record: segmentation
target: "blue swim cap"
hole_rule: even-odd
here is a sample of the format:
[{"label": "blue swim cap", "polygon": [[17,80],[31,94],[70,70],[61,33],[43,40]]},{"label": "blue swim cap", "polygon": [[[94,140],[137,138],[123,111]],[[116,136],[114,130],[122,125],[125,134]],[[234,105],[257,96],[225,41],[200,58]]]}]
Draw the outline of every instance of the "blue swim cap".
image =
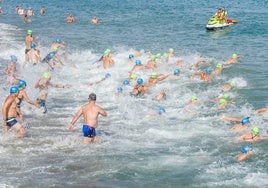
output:
[{"label": "blue swim cap", "polygon": [[247,153],[251,148],[252,147],[246,145],[242,147],[242,151],[243,153]]},{"label": "blue swim cap", "polygon": [[123,88],[122,87],[118,87],[117,90],[120,94],[121,93],[123,92]]},{"label": "blue swim cap", "polygon": [[26,82],[23,80],[19,80],[18,85],[17,84],[18,88],[26,87],[24,86],[26,86]]},{"label": "blue swim cap", "polygon": [[138,84],[142,84],[143,83],[143,79],[142,78],[138,78],[137,81]]},{"label": "blue swim cap", "polygon": [[249,118],[251,117],[245,117],[247,118],[243,118],[241,122],[243,124],[241,125],[245,125],[249,123],[250,123],[250,122]]},{"label": "blue swim cap", "polygon": [[15,55],[11,55],[10,57],[12,62],[17,62],[17,57]]},{"label": "blue swim cap", "polygon": [[10,89],[10,94],[18,93],[19,89],[18,86],[12,86]]},{"label": "blue swim cap", "polygon": [[212,71],[210,67],[209,67],[205,69],[205,73],[210,74],[211,74]]},{"label": "blue swim cap", "polygon": [[165,109],[166,108],[160,107],[158,111],[159,116],[160,115],[166,112]]},{"label": "blue swim cap", "polygon": [[140,53],[145,53],[145,51],[146,50],[142,49],[141,48]]},{"label": "blue swim cap", "polygon": [[135,63],[137,65],[141,65],[141,60],[136,60]]},{"label": "blue swim cap", "polygon": [[180,70],[179,69],[175,69],[174,71],[174,75],[179,75],[180,74]]},{"label": "blue swim cap", "polygon": [[58,43],[62,42],[60,41],[62,40],[58,37],[56,37],[55,41]]},{"label": "blue swim cap", "polygon": [[129,81],[128,80],[124,80],[123,83],[123,85],[129,85]]},{"label": "blue swim cap", "polygon": [[52,59],[55,55],[55,52],[51,52],[48,54],[48,58]]},{"label": "blue swim cap", "polygon": [[30,46],[30,48],[35,48],[37,46],[33,43],[31,43]]},{"label": "blue swim cap", "polygon": [[133,54],[129,54],[129,59],[131,59],[135,56]]},{"label": "blue swim cap", "polygon": [[110,73],[106,73],[105,76],[105,78],[110,78],[111,76],[111,74]]}]

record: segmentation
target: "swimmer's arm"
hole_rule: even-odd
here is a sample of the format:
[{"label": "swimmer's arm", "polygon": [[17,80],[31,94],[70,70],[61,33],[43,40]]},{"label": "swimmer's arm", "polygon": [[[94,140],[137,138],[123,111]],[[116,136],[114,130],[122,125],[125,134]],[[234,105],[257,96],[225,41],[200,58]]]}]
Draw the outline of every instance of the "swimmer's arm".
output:
[{"label": "swimmer's arm", "polygon": [[107,112],[103,109],[100,107],[99,106],[98,113],[101,114],[103,116],[107,116]]},{"label": "swimmer's arm", "polygon": [[6,121],[8,117],[8,112],[11,105],[13,101],[13,100],[9,98],[3,105],[2,110],[2,116],[4,124],[4,127],[6,125]]},{"label": "swimmer's arm", "polygon": [[258,109],[253,113],[258,114],[263,113],[267,111],[267,108],[261,108],[259,109]]},{"label": "swimmer's arm", "polygon": [[38,88],[40,86],[39,83],[41,79],[40,79],[36,82],[35,87],[36,88]]},{"label": "swimmer's arm", "polygon": [[23,95],[23,99],[24,97],[25,101],[32,105],[37,106],[35,107],[40,107],[40,105],[36,103],[31,100],[30,99],[26,93],[24,91]]},{"label": "swimmer's arm", "polygon": [[73,130],[74,126],[74,125],[76,122],[80,117],[83,113],[82,108],[82,106],[79,111],[76,113],[71,122],[69,126],[69,130]]}]

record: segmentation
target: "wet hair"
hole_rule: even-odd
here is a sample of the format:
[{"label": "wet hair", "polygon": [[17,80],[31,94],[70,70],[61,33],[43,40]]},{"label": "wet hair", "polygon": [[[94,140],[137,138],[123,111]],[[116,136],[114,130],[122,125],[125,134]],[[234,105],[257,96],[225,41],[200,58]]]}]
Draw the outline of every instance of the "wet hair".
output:
[{"label": "wet hair", "polygon": [[96,94],[95,93],[91,93],[88,98],[89,100],[96,101]]}]

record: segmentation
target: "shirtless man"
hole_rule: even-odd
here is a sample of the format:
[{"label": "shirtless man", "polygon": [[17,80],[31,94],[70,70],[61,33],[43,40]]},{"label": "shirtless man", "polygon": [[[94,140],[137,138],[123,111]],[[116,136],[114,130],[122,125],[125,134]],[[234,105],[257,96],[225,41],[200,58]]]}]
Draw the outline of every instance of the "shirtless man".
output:
[{"label": "shirtless man", "polygon": [[7,83],[11,85],[17,84],[18,79],[17,81],[18,74],[17,76],[16,72],[17,68],[16,70],[17,57],[14,55],[9,56],[11,57],[11,61],[10,64],[9,64],[5,67],[4,72],[7,76]]},{"label": "shirtless man", "polygon": [[99,19],[95,16],[93,16],[93,18],[91,20],[91,24],[98,24],[99,23]]},{"label": "shirtless man", "polygon": [[232,64],[237,63],[238,59],[244,56],[241,55],[233,54],[231,58],[230,58],[225,61],[227,65],[228,64]]},{"label": "shirtless man", "polygon": [[57,88],[69,88],[69,86],[65,86],[60,84],[53,84],[49,81],[51,81],[51,73],[47,72],[45,72],[42,76],[42,78],[37,81],[35,85],[35,88],[38,88],[40,90],[39,93],[39,97],[37,99],[37,104],[39,104],[43,109],[43,113],[46,113],[47,111],[46,105],[46,101],[48,94],[48,86],[51,86]]},{"label": "shirtless man", "polygon": [[66,19],[67,24],[68,23],[72,23],[75,22],[75,19],[72,14],[69,14]]},{"label": "shirtless man", "polygon": [[34,65],[35,65],[39,62],[41,61],[40,52],[39,50],[35,49],[36,45],[33,43],[31,43],[30,46],[31,49],[30,50],[27,54],[29,59],[29,63],[33,64]]},{"label": "shirtless man", "polygon": [[150,77],[148,81],[145,85],[146,87],[150,87],[155,85],[159,82],[165,79],[171,75],[172,74],[162,75],[157,75],[157,73],[155,72],[153,72]]},{"label": "shirtless man", "polygon": [[30,7],[27,11],[27,13],[26,13],[28,17],[30,17],[34,15],[33,8]]},{"label": "shirtless man", "polygon": [[6,99],[3,105],[2,109],[3,125],[4,131],[5,133],[11,129],[12,128],[13,128],[18,132],[17,137],[19,138],[23,137],[26,133],[25,129],[24,128],[16,119],[18,115],[17,106],[15,100],[18,95],[19,88],[16,86],[14,86],[10,88],[10,94]]},{"label": "shirtless man", "polygon": [[74,125],[81,115],[83,115],[84,120],[83,127],[83,135],[84,133],[83,142],[85,143],[89,143],[98,141],[98,137],[96,135],[96,130],[95,130],[98,126],[98,115],[107,116],[107,114],[105,110],[99,106],[95,104],[96,100],[96,95],[95,93],[91,93],[88,98],[88,103],[83,105],[76,114],[73,118],[69,126],[69,130],[71,131],[74,129]]},{"label": "shirtless man", "polygon": [[32,35],[32,30],[27,30],[27,34],[25,38],[25,48],[26,46],[25,51],[25,62],[29,62],[29,58],[28,53],[31,49],[30,45],[34,42],[34,39]]}]

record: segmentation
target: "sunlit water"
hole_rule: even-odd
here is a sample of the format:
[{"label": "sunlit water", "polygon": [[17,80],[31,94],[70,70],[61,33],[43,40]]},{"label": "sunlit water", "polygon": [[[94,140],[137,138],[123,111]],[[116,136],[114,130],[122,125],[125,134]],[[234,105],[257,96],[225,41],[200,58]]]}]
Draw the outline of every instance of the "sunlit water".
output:
[{"label": "sunlit water", "polygon": [[[132,187],[267,187],[267,141],[249,144],[254,148],[254,155],[244,162],[236,163],[236,156],[241,153],[242,142],[237,139],[243,132],[230,132],[231,124],[219,119],[222,114],[241,117],[250,116],[252,123],[260,128],[263,135],[266,136],[268,114],[254,115],[254,110],[267,105],[267,15],[267,1],[252,1],[231,3],[223,1],[219,4],[212,2],[178,1],[148,2],[138,1],[95,1],[79,2],[75,1],[41,2],[26,1],[22,5],[26,8],[32,6],[37,14],[31,18],[31,23],[25,25],[20,17],[15,14],[16,3],[5,1],[2,5],[4,14],[0,16],[0,33],[1,41],[0,66],[2,70],[9,61],[10,55],[14,54],[19,58],[18,71],[27,82],[27,93],[34,101],[38,95],[38,90],[34,88],[34,84],[47,69],[45,64],[22,67],[24,59],[24,38],[27,29],[32,29],[42,56],[46,55],[53,40],[58,36],[69,46],[66,51],[65,68],[55,69],[52,74],[52,83],[67,84],[72,87],[68,89],[49,88],[49,95],[47,101],[48,113],[44,115],[38,110],[24,102],[22,110],[25,116],[24,124],[28,135],[22,139],[14,139],[15,132],[1,136],[0,153],[0,187]],[[131,97],[129,93],[135,85],[135,81],[124,87],[122,95],[116,96],[117,89],[129,75],[128,71],[132,68],[136,59],[146,63],[150,56],[146,54],[129,61],[130,48],[144,49],[153,53],[164,53],[171,47],[175,49],[176,55],[168,63],[158,60],[159,67],[156,71],[160,74],[172,73],[176,67],[175,62],[179,59],[185,60],[179,77],[166,79],[150,89],[147,96],[139,98]],[[82,119],[78,121],[74,132],[68,132],[68,125],[76,111],[87,101],[88,95],[91,91],[97,93],[97,103],[107,111],[108,117],[100,117],[97,133],[100,137],[100,142],[88,145],[82,144]],[[227,68],[209,83],[204,83],[194,76],[194,70],[189,69],[198,59],[200,52],[208,63],[200,66],[201,70],[207,67],[215,68],[217,63],[222,63],[234,53],[245,55],[234,65],[223,65]],[[228,29],[214,32],[207,32],[204,27],[208,19],[218,7],[223,5],[228,9],[228,15],[240,22]],[[222,94],[221,86],[232,80],[236,83],[235,88],[229,92],[233,103],[225,110],[219,110],[213,99]],[[115,65],[106,71],[96,63],[106,48],[112,49]],[[1,104],[8,94],[8,87],[5,82],[6,77],[1,74]],[[188,113],[183,110],[193,94],[198,97],[198,103],[189,109],[195,113]],[[76,23],[68,25],[63,21],[70,11],[77,19]],[[146,82],[153,70],[141,70],[136,73]],[[162,101],[153,100],[162,89],[167,89],[167,99]],[[145,117],[149,114],[155,114],[160,107],[164,107],[167,113],[162,117]],[[87,23],[94,14],[101,18],[100,24],[94,26]],[[91,86],[87,84],[101,80],[108,72],[112,77],[100,83]],[[45,2],[46,12],[44,16],[40,16],[37,11],[41,6]]]}]

